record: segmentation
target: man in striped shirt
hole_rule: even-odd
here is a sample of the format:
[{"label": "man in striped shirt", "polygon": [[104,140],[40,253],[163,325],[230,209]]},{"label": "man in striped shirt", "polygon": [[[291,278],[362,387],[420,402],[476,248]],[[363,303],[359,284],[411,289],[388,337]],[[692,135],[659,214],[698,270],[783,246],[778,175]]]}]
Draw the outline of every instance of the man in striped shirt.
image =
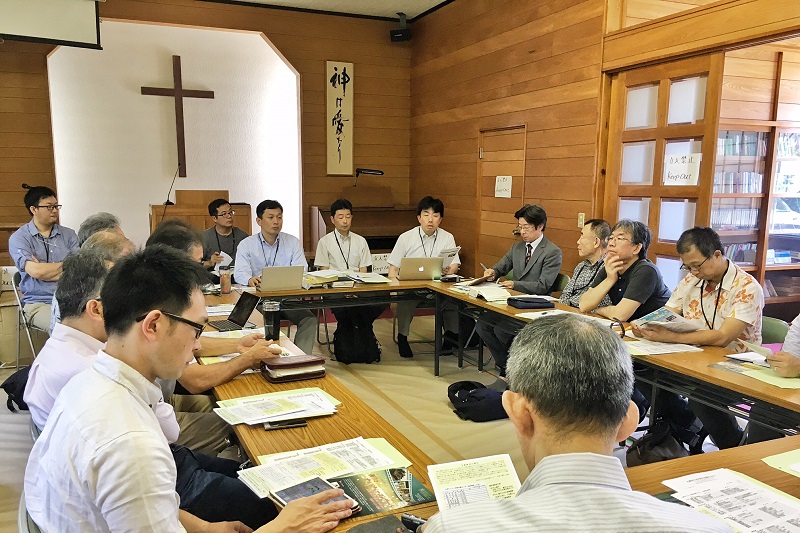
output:
[{"label": "man in striped shirt", "polygon": [[507,367],[509,390],[503,394],[503,404],[516,430],[524,459],[532,470],[514,499],[491,500],[445,510],[432,517],[423,529],[425,533],[473,531],[477,529],[505,532],[527,531],[704,532],[731,532],[724,523],[690,508],[662,501],[643,493],[632,491],[621,464],[612,453],[616,443],[627,438],[638,423],[638,410],[630,400],[633,384],[633,375],[630,355],[619,337],[595,321],[573,314],[539,318],[523,328],[513,342]]}]

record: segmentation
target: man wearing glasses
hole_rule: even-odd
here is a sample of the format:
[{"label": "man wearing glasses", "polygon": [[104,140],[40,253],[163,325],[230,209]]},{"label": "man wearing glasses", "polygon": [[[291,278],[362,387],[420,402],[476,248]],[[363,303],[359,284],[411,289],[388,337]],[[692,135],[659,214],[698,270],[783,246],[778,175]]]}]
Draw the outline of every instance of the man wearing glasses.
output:
[{"label": "man wearing glasses", "polygon": [[[718,235],[713,229],[705,227],[695,227],[684,232],[677,242],[677,251],[680,256],[686,276],[679,283],[665,306],[697,325],[698,331],[683,333],[676,333],[655,325],[634,329],[635,335],[654,341],[726,347],[736,352],[748,351],[742,341],[761,345],[762,312],[764,305],[763,289],[756,279],[724,255],[724,248]],[[737,446],[742,438],[742,431],[732,414],[722,412],[690,400],[689,406],[700,419],[718,447],[722,449]],[[662,402],[659,396],[659,404],[672,403]]]},{"label": "man wearing glasses", "polygon": [[[541,206],[526,204],[513,215],[518,221],[517,229],[523,240],[514,244],[506,255],[493,267],[485,270],[483,275],[495,280],[506,275],[513,270],[514,280],[497,281],[505,288],[536,295],[549,295],[560,270],[562,262],[562,251],[544,236],[547,222],[546,212]],[[484,342],[490,349],[502,379],[505,375],[505,369],[509,348],[514,338],[521,327],[517,322],[503,317],[488,314],[478,320],[477,330]],[[496,383],[502,387],[504,383]]]},{"label": "man wearing glasses", "polygon": [[[582,312],[594,312],[607,318],[627,321],[639,318],[662,307],[668,300],[671,293],[664,283],[661,274],[654,264],[645,257],[651,241],[651,233],[649,228],[641,222],[623,219],[615,225],[610,236],[604,268],[599,270],[591,286],[579,299],[579,307]],[[610,298],[612,305],[601,306],[606,294]]]},{"label": "man wearing glasses", "polygon": [[32,216],[32,220],[13,233],[9,239],[9,252],[21,276],[20,289],[22,293],[23,310],[29,323],[40,330],[47,331],[50,323],[51,304],[58,280],[61,274],[62,262],[70,252],[79,248],[78,239],[74,230],[58,225],[60,207],[54,191],[48,187],[22,185],[29,190],[24,197],[25,206]]},{"label": "man wearing glasses", "polygon": [[233,219],[235,212],[228,200],[218,198],[209,203],[208,211],[215,225],[201,233],[203,245],[203,266],[211,270],[224,260],[224,253],[231,259],[230,266],[234,265],[237,247],[242,240],[248,237],[248,233],[234,226]]}]

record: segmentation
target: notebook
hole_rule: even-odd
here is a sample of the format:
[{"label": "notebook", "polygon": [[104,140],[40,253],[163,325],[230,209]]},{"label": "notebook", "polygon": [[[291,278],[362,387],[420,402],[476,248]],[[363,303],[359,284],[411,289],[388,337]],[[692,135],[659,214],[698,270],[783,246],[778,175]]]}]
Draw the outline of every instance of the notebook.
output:
[{"label": "notebook", "polygon": [[209,321],[209,325],[220,331],[232,331],[244,329],[246,327],[255,327],[255,324],[248,322],[248,319],[256,307],[260,300],[260,298],[251,293],[243,292],[227,319],[223,320]]},{"label": "notebook", "polygon": [[262,272],[260,290],[263,291],[288,290],[300,289],[302,285],[303,275],[305,270],[303,266],[275,266],[273,267],[263,267]]},{"label": "notebook", "polygon": [[444,258],[440,257],[424,257],[422,258],[402,258],[400,268],[399,279],[404,280],[431,280],[441,278]]}]

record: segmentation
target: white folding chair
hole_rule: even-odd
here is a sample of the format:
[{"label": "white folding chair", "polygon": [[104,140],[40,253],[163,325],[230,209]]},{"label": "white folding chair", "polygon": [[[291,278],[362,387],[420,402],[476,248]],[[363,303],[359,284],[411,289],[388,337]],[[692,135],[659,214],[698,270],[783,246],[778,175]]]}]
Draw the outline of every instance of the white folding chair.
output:
[{"label": "white folding chair", "polygon": [[21,495],[18,510],[18,533],[41,533],[40,529],[28,514],[25,503],[25,495],[23,490]]},{"label": "white folding chair", "polygon": [[47,332],[31,325],[28,321],[27,317],[24,312],[19,285],[21,281],[21,274],[17,271],[12,278],[12,284],[15,297],[18,308],[19,322],[17,332],[17,345],[16,364],[15,368],[19,368],[20,364],[21,346],[21,337],[19,329],[24,328],[28,339],[31,353],[34,358],[37,353],[34,344],[31,331],[39,331],[47,334]]}]

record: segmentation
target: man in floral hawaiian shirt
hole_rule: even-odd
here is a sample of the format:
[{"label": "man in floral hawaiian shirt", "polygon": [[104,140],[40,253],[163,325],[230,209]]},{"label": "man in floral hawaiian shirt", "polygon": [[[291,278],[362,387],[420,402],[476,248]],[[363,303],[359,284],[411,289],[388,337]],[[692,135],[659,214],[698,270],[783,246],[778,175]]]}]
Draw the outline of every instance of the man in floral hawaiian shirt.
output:
[{"label": "man in floral hawaiian shirt", "polygon": [[[741,340],[756,344],[761,344],[762,311],[764,304],[763,290],[756,279],[724,255],[722,243],[717,233],[711,228],[695,227],[684,232],[677,242],[677,250],[687,274],[674,290],[666,306],[699,327],[698,331],[687,333],[676,333],[659,326],[634,328],[634,333],[647,339],[657,341],[726,347],[737,352],[747,351]],[[719,448],[733,447],[740,443],[742,434],[734,416],[690,400],[689,406],[700,419]]]}]

